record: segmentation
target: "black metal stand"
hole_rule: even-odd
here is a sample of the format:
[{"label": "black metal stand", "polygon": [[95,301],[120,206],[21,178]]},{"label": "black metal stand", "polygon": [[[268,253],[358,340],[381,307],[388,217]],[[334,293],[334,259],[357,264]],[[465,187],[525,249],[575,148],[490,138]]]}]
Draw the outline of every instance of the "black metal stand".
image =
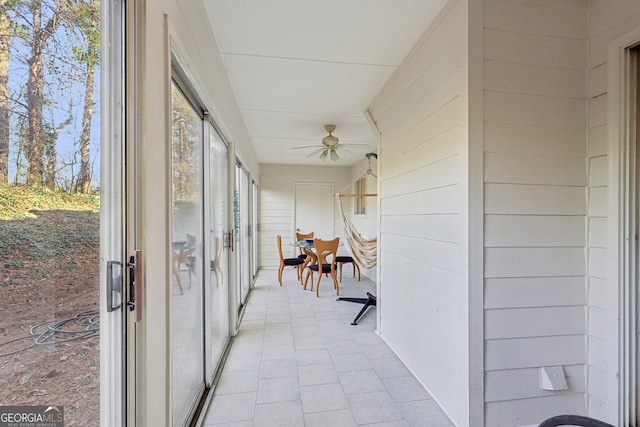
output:
[{"label": "black metal stand", "polygon": [[613,427],[612,425],[602,421],[588,417],[584,416],[572,415],[558,415],[560,416],[555,416],[548,419],[539,424],[539,427],[573,426],[588,427]]},{"label": "black metal stand", "polygon": [[377,306],[377,301],[375,296],[368,292],[367,293],[367,298],[342,297],[337,298],[337,301],[345,301],[357,303],[364,304],[364,305],[351,324],[352,325],[357,325],[357,322],[367,309],[368,307],[373,306]]}]

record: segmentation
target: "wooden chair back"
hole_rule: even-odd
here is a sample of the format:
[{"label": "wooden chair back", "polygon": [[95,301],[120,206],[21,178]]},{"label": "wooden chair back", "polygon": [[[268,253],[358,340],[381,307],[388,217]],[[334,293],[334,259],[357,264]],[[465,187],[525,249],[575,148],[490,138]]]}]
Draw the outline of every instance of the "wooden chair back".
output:
[{"label": "wooden chair back", "polygon": [[331,270],[334,271],[335,267],[335,263],[340,238],[335,238],[335,239],[326,241],[319,239],[314,239],[315,252],[318,259],[318,264],[331,264]]},{"label": "wooden chair back", "polygon": [[[314,237],[314,232],[306,233],[304,233],[296,232],[296,241],[298,241],[308,239],[313,239]],[[299,248],[299,252],[301,255],[305,253],[304,252],[302,248]]]},{"label": "wooden chair back", "polygon": [[297,258],[284,258],[282,251],[281,235],[277,235],[277,245],[279,256],[280,264],[278,274],[278,279],[281,286],[282,286],[282,274],[285,266],[295,266],[297,270],[298,278],[302,282],[302,267],[304,260]]},{"label": "wooden chair back", "polygon": [[319,286],[323,274],[329,274],[333,282],[337,294],[339,294],[339,285],[336,276],[336,259],[339,242],[339,238],[327,241],[314,238],[315,254],[318,263],[310,267],[304,283],[304,289],[306,289],[306,284],[310,276],[311,278],[312,284],[311,290],[313,290],[313,269],[315,268],[318,273],[318,277],[316,287],[316,296],[319,297]]},{"label": "wooden chair back", "polygon": [[280,263],[282,264],[284,263],[284,259],[282,251],[281,235],[277,235],[277,246],[279,255]]},{"label": "wooden chair back", "polygon": [[296,232],[296,240],[298,241],[306,239],[313,239],[314,237],[314,232],[306,233],[304,233]]}]

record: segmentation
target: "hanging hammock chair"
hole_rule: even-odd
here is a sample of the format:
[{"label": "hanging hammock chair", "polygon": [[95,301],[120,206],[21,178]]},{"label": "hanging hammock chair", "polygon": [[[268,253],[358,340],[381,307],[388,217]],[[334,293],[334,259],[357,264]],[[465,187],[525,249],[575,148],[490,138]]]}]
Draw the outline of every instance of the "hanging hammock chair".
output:
[{"label": "hanging hammock chair", "polygon": [[346,213],[342,204],[340,193],[336,193],[336,197],[343,221],[345,232],[345,238],[347,242],[350,253],[358,265],[365,268],[371,268],[377,265],[377,238],[371,239],[364,239],[357,230]]}]

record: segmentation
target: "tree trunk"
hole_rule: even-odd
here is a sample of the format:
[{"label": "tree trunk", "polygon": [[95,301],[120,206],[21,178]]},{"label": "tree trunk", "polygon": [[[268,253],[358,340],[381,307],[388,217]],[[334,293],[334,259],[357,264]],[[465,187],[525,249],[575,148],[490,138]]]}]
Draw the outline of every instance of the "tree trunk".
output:
[{"label": "tree trunk", "polygon": [[43,137],[43,158],[46,163],[44,173],[44,185],[53,191],[56,187],[55,179],[56,175],[57,153],[56,146],[57,134],[52,132]]},{"label": "tree trunk", "polygon": [[28,61],[27,102],[27,120],[28,124],[27,137],[27,158],[29,166],[26,181],[27,185],[39,185],[42,181],[42,144],[40,132],[41,130],[41,99],[42,83],[39,78],[41,74],[42,66],[41,16],[41,1],[35,0],[31,3],[33,22],[33,30],[31,50],[31,55]]},{"label": "tree trunk", "polygon": [[44,144],[42,132],[42,104],[43,68],[42,59],[43,49],[48,39],[56,30],[61,19],[62,2],[57,1],[55,10],[46,25],[42,26],[41,19],[42,0],[32,0],[31,7],[33,22],[31,52],[27,62],[28,66],[27,95],[27,121],[28,125],[27,136],[27,159],[29,166],[25,184],[32,185],[41,185],[43,181],[44,167],[44,160],[43,156]]},{"label": "tree trunk", "polygon": [[5,10],[0,7],[0,184],[8,184],[8,170],[9,148],[10,125],[9,102],[9,55],[10,39],[9,32],[10,22]]},{"label": "tree trunk", "polygon": [[87,61],[87,72],[85,86],[85,99],[83,113],[82,129],[80,139],[81,160],[80,171],[80,175],[78,179],[78,191],[85,194],[89,194],[91,190],[90,147],[91,127],[91,122],[93,114],[93,97],[95,78],[94,79],[95,69],[95,64],[92,58],[92,54]]}]

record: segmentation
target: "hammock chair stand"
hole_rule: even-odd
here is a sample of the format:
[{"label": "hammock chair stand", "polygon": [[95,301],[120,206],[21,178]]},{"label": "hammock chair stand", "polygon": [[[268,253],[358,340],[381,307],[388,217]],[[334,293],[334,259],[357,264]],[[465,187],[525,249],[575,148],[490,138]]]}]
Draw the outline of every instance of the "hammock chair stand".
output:
[{"label": "hammock chair stand", "polygon": [[[337,192],[336,197],[345,228],[346,238],[352,253],[354,260],[365,267],[370,267],[376,264],[376,251],[377,239],[368,240],[362,239],[353,224],[347,216],[341,202],[340,197],[374,197],[378,194],[341,194]],[[356,326],[358,321],[363,315],[369,307],[377,307],[377,301],[376,296],[368,292],[366,298],[346,297],[339,297],[336,301],[345,301],[362,304],[364,305],[351,324]],[[366,174],[357,179],[370,175],[377,178],[372,172],[370,163],[372,157],[377,158],[376,153],[367,153],[366,156],[369,161],[369,167]]]},{"label": "hammock chair stand", "polygon": [[337,298],[337,301],[345,301],[357,303],[364,304],[364,305],[351,324],[355,326],[360,318],[370,306],[376,307],[377,303],[376,296],[372,295],[371,293],[367,292],[367,298],[343,297]]}]

